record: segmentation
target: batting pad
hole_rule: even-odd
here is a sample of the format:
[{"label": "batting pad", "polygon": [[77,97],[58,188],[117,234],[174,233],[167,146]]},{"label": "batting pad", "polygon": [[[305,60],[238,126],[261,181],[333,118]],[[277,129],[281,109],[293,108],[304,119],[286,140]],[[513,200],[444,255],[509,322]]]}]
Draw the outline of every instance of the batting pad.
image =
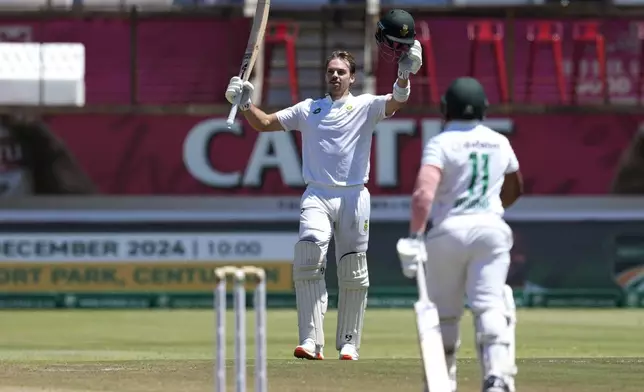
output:
[{"label": "batting pad", "polygon": [[85,106],[85,49],[83,44],[75,43],[0,43],[0,105],[34,105],[57,106]]},{"label": "batting pad", "polygon": [[490,375],[505,376],[511,375],[512,370],[510,360],[510,344],[509,327],[504,312],[497,309],[489,309],[480,314],[475,315],[475,321],[476,339],[479,350],[479,357],[481,362],[483,373],[486,377]]},{"label": "batting pad", "polygon": [[511,366],[510,373],[515,376],[518,372],[518,369],[516,365],[516,326],[517,322],[516,311],[516,304],[515,304],[513,291],[511,287],[505,284],[503,293],[504,301],[507,313],[507,317],[509,326],[506,332],[508,336],[506,340],[509,342],[509,353]]},{"label": "batting pad", "polygon": [[313,242],[305,241],[299,241],[295,246],[295,253],[293,269],[293,275],[296,297],[296,303],[298,314],[298,322],[300,345],[306,339],[312,339],[320,346],[324,346],[323,318],[327,308],[328,297],[324,277],[324,256],[320,247]]},{"label": "batting pad", "polygon": [[360,346],[361,336],[363,326],[364,314],[366,309],[369,280],[366,253],[361,252],[359,253],[354,253],[343,256],[338,263],[337,269],[339,290],[338,301],[338,321],[336,333],[336,347],[339,351],[344,344],[354,344],[357,350]]}]

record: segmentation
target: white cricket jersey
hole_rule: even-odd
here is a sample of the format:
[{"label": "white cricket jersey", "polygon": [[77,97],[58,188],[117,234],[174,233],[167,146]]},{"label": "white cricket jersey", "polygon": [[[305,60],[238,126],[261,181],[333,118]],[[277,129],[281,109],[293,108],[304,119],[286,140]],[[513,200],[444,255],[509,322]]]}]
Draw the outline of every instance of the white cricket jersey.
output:
[{"label": "white cricket jersey", "polygon": [[316,184],[324,186],[352,186],[365,184],[369,177],[372,136],[377,123],[385,118],[385,107],[389,95],[378,95],[364,94],[356,96],[350,94],[342,99],[334,101],[328,96],[317,100],[307,99],[291,107],[282,110],[276,113],[278,119],[285,131],[298,130],[302,133],[302,157],[303,163],[302,172],[304,181],[308,184]]},{"label": "white cricket jersey", "polygon": [[477,122],[450,122],[441,133],[430,139],[423,151],[422,164],[436,166],[442,170],[442,178],[437,190],[432,208],[431,219],[434,225],[451,216],[475,214],[492,214],[502,216],[504,212],[500,196],[505,174],[518,171],[519,163],[508,139],[503,135]]}]

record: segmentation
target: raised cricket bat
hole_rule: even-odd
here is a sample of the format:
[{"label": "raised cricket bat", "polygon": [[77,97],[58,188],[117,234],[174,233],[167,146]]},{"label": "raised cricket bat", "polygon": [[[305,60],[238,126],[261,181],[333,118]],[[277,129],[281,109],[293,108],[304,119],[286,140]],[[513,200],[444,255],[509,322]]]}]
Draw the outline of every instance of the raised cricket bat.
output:
[{"label": "raised cricket bat", "polygon": [[[416,276],[419,296],[418,300],[414,305],[422,361],[426,387],[428,392],[452,392],[445,359],[443,342],[440,327],[439,315],[436,307],[429,297],[427,289],[426,279],[423,262],[419,261],[417,267],[417,272]],[[399,256],[403,259],[411,260],[416,257],[418,250],[413,248],[407,239],[400,239],[397,244],[397,249]]]},{"label": "raised cricket bat", "polygon": [[[252,26],[249,38],[238,76],[245,82],[248,81],[259,53],[262,42],[264,38],[270,7],[270,0],[256,0],[257,2]],[[233,125],[238,109],[238,104],[236,103],[231,108],[227,121],[228,128]]]}]

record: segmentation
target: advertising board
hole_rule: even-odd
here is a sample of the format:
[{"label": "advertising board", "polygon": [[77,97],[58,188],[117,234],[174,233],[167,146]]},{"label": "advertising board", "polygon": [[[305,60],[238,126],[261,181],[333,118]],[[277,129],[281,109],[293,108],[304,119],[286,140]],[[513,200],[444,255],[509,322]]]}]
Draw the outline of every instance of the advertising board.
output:
[{"label": "advertising board", "polygon": [[[277,196],[300,196],[304,188],[301,172],[300,132],[255,132],[244,120],[229,130],[223,117],[177,116],[173,115],[157,116],[62,115],[51,117],[48,122],[53,131],[62,138],[102,193],[106,195],[146,195]],[[550,115],[519,115],[489,118],[486,123],[508,136],[519,159],[525,180],[527,195],[604,195],[609,193],[621,155],[631,142],[644,120],[643,115],[611,114],[554,114]],[[404,111],[391,119],[382,121],[375,129],[372,146],[370,179],[368,185],[372,196],[409,196],[412,191],[424,142],[441,130],[441,119],[424,116],[405,116]]]},{"label": "advertising board", "polygon": [[[75,222],[65,221],[52,225],[40,222],[5,222],[0,229],[0,307],[212,307],[214,283],[212,269],[222,264],[255,265],[266,269],[268,277],[268,302],[271,307],[295,307],[291,268],[293,247],[298,237],[296,219],[241,221],[217,220],[213,214],[208,222],[187,222],[176,216],[174,221],[102,222],[100,212],[86,210],[74,217]],[[610,200],[575,200],[579,207],[585,205],[587,210],[571,208],[567,217],[545,209],[543,204],[532,217],[529,212],[537,203],[522,203],[507,217],[515,235],[507,283],[514,288],[518,301],[524,306],[644,307],[644,210],[640,202],[639,214],[632,214],[637,206],[631,202],[631,211],[617,209],[598,211],[598,205],[610,206]],[[408,234],[408,222],[402,217],[398,219],[378,219],[370,221],[370,245],[367,253],[370,279],[370,307],[410,306],[417,297],[415,282],[402,276],[395,249],[396,240]],[[337,300],[337,269],[334,246],[332,241],[327,256],[326,281],[332,308]]]},{"label": "advertising board", "polygon": [[[68,306],[75,302],[74,298],[95,294],[105,295],[154,296],[177,294],[211,297],[215,286],[214,268],[224,265],[251,265],[264,268],[267,274],[267,289],[269,294],[288,294],[292,292],[292,250],[297,238],[297,233],[267,233],[263,232],[225,233],[192,232],[177,234],[162,232],[121,232],[115,233],[90,233],[86,234],[58,232],[54,233],[31,232],[3,234],[0,244],[0,292],[6,297],[26,295],[67,294],[73,296],[64,298]],[[249,284],[247,289],[252,290],[253,286]]]}]

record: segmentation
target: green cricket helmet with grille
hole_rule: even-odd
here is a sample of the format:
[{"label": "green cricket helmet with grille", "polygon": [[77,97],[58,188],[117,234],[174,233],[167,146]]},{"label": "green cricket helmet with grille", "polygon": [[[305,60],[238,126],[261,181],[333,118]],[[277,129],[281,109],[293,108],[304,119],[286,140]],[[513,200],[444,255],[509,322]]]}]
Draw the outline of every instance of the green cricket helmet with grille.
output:
[{"label": "green cricket helmet with grille", "polygon": [[407,52],[414,43],[416,35],[414,18],[408,12],[400,9],[395,9],[386,13],[378,22],[375,37],[382,56],[389,61],[398,61],[403,54]]}]

